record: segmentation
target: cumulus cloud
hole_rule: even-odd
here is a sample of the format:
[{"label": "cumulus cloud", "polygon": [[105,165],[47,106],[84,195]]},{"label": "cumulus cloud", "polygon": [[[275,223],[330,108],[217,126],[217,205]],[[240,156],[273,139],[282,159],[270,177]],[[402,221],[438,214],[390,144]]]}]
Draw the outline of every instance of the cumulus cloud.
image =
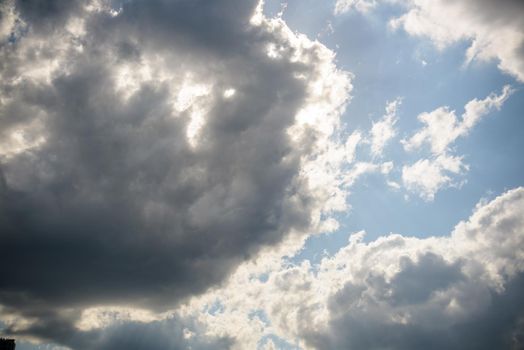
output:
[{"label": "cumulus cloud", "polygon": [[437,48],[442,49],[461,41],[469,41],[470,45],[466,52],[466,65],[475,60],[482,61],[496,60],[500,69],[504,72],[510,74],[520,81],[524,81],[524,19],[524,6],[521,0],[505,0],[501,1],[491,0],[465,0],[455,1],[439,0],[435,1],[419,0],[400,1],[396,0],[338,0],[334,9],[335,14],[341,14],[353,10],[365,13],[376,7],[380,3],[388,3],[397,4],[403,9],[404,13],[390,21],[391,27],[395,29],[401,28],[413,36],[429,38]]},{"label": "cumulus cloud", "polygon": [[[217,302],[222,306],[218,312],[200,314],[200,320],[208,325],[208,331],[215,335],[237,334],[237,348],[253,348],[261,344],[264,337],[273,336],[302,349],[373,349],[377,348],[402,349],[517,349],[523,346],[521,334],[524,306],[520,293],[524,284],[524,188],[515,188],[486,203],[479,204],[468,220],[460,222],[448,236],[420,238],[391,234],[366,243],[363,231],[352,235],[347,245],[333,255],[325,256],[320,263],[313,265],[307,260],[299,264],[270,260],[242,268],[232,277],[224,288],[194,300],[192,307],[197,310]],[[248,317],[254,313],[262,317]]]},{"label": "cumulus cloud", "polygon": [[[341,185],[340,164],[346,161],[345,146],[332,139],[351,88],[349,75],[334,68],[334,54],[319,43],[291,31],[281,19],[265,19],[257,1],[220,0],[211,4],[206,1],[54,1],[6,1],[2,5],[2,39],[0,43],[0,255],[6,263],[0,264],[0,304],[11,333],[37,337],[80,348],[91,348],[76,341],[84,310],[99,306],[142,308],[157,313],[177,306],[180,302],[224,280],[236,266],[266,246],[319,229],[331,211],[345,208],[345,193]],[[343,156],[333,158],[330,151]]]},{"label": "cumulus cloud", "polygon": [[[468,221],[458,224],[450,237],[430,238],[422,240],[410,239],[400,236],[391,236],[369,244],[355,243],[343,256],[330,263],[345,269],[350,277],[329,299],[330,327],[310,339],[316,347],[325,349],[348,348],[378,348],[386,346],[393,349],[443,348],[450,349],[474,348],[479,349],[506,348],[522,348],[522,340],[513,336],[520,331],[520,323],[524,314],[524,305],[518,296],[524,281],[521,243],[524,238],[524,229],[522,217],[524,190],[520,188],[511,191],[478,209]],[[500,244],[501,249],[490,249]],[[511,249],[508,244],[516,244]]]},{"label": "cumulus cloud", "polygon": [[514,90],[509,86],[504,86],[500,94],[493,93],[481,100],[475,99],[468,102],[460,119],[456,115],[455,111],[445,107],[440,107],[429,113],[421,113],[417,119],[425,125],[409,138],[401,140],[405,150],[413,151],[421,148],[425,145],[429,145],[432,156],[428,158],[423,158],[413,164],[402,166],[402,180],[407,189],[420,194],[425,200],[433,200],[436,193],[442,188],[457,184],[451,176],[463,173],[468,169],[468,165],[463,163],[462,157],[451,155],[451,146],[456,139],[467,135],[472,128],[485,116],[494,110],[499,110]]},{"label": "cumulus cloud", "polygon": [[480,122],[482,118],[494,110],[500,110],[503,104],[514,91],[510,86],[505,85],[499,95],[493,93],[481,100],[475,99],[471,100],[465,105],[463,114],[459,120],[454,110],[450,110],[447,106],[438,108],[432,112],[420,114],[417,118],[421,123],[426,124],[410,138],[401,141],[406,150],[411,151],[419,148],[425,144],[429,144],[433,154],[440,155],[449,151],[449,146],[459,137],[466,136],[473,127]]}]

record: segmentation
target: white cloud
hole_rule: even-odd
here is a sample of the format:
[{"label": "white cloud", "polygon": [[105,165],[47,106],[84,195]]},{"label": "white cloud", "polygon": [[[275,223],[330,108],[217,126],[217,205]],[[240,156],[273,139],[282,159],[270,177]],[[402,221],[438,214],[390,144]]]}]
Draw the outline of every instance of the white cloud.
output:
[{"label": "white cloud", "polygon": [[346,186],[350,187],[361,177],[366,174],[375,173],[380,173],[386,175],[390,173],[393,168],[393,162],[376,163],[364,162],[357,162],[347,172],[344,177],[344,182]]},{"label": "white cloud", "polygon": [[435,1],[419,0],[410,0],[404,4],[407,8],[407,12],[398,18],[391,21],[392,28],[397,28],[401,27],[412,35],[429,37],[437,47],[444,48],[461,40],[470,40],[471,44],[466,53],[466,63],[476,60],[485,61],[495,59],[499,62],[499,69],[514,76],[520,81],[524,81],[524,56],[522,49],[524,42],[524,22],[523,18],[524,6],[521,1],[515,0],[494,1],[490,0],[471,0],[451,1],[439,0]]},{"label": "white cloud", "polygon": [[461,157],[448,156],[443,154],[431,159],[421,159],[411,165],[405,165],[402,169],[402,180],[404,185],[408,190],[419,194],[424,199],[431,202],[436,194],[441,188],[456,184],[450,175],[459,175],[469,168],[463,163]]},{"label": "white cloud", "polygon": [[429,38],[437,48],[443,49],[455,43],[466,40],[471,43],[466,52],[466,65],[475,60],[482,61],[497,60],[499,69],[524,82],[524,54],[522,48],[524,44],[524,3],[519,0],[461,0],[457,1],[437,0],[408,0],[404,1],[394,0],[338,0],[335,7],[335,14],[341,14],[353,10],[365,13],[373,9],[381,3],[397,3],[405,12],[400,16],[391,20],[389,25],[394,29],[402,28],[410,35]]},{"label": "white cloud", "polygon": [[397,133],[395,129],[395,125],[398,119],[397,116],[397,112],[398,108],[401,103],[401,99],[397,97],[397,99],[393,101],[388,103],[386,107],[386,113],[379,122],[374,122],[370,131],[371,141],[371,152],[374,157],[381,156],[384,148],[389,141],[396,136]]},{"label": "white cloud", "polygon": [[418,120],[426,125],[410,137],[401,141],[407,151],[411,151],[419,148],[426,143],[430,145],[433,155],[439,155],[443,154],[449,150],[449,146],[458,138],[467,135],[470,129],[474,127],[482,118],[495,109],[500,109],[504,103],[514,91],[510,86],[506,85],[498,95],[493,93],[482,100],[474,99],[468,102],[464,108],[465,110],[460,119],[456,116],[455,111],[449,109],[449,107],[441,107],[429,113],[423,113],[418,116]]},{"label": "white cloud", "polygon": [[354,10],[364,13],[368,12],[372,9],[377,5],[377,1],[373,0],[337,0],[335,7],[335,14],[340,14],[345,13],[349,11]]},{"label": "white cloud", "polygon": [[419,149],[427,143],[432,153],[430,157],[421,159],[413,164],[403,166],[402,173],[402,179],[405,187],[410,191],[417,193],[425,200],[432,201],[439,190],[446,187],[460,185],[454,179],[453,175],[463,174],[469,167],[463,163],[462,157],[451,155],[451,146],[456,139],[464,136],[485,116],[494,109],[500,109],[503,104],[514,90],[509,86],[504,86],[500,94],[493,93],[482,100],[474,99],[468,102],[460,119],[456,116],[455,112],[447,107],[441,107],[429,113],[421,113],[417,119],[425,125],[409,138],[401,140],[405,150],[412,151]]}]

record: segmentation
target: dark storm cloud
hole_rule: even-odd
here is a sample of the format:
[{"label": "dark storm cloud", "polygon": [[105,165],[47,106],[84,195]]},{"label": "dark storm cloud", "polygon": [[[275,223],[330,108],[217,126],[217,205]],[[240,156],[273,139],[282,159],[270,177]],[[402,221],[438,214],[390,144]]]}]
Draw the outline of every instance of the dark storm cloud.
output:
[{"label": "dark storm cloud", "polygon": [[44,339],[61,339],[61,343],[73,349],[81,349],[96,350],[100,349],[123,350],[145,350],[154,349],[171,350],[182,349],[209,350],[213,349],[222,350],[231,348],[234,339],[225,337],[211,337],[205,336],[201,325],[192,320],[175,317],[147,323],[138,322],[120,321],[104,328],[86,331],[80,331],[74,328],[63,315],[52,320],[36,324],[29,329],[22,332],[12,331],[12,334],[19,336],[26,334],[33,336],[38,336]]},{"label": "dark storm cloud", "polygon": [[[145,324],[146,323],[131,322],[109,327],[101,331],[85,334],[84,340],[88,344],[83,344],[79,347],[96,350],[101,349],[123,350],[132,349],[141,350],[158,349],[174,350],[184,348],[198,350],[222,350],[229,349],[232,344],[232,340],[228,338],[209,338],[202,335],[202,331],[196,328],[191,331],[185,327],[181,320],[175,318],[162,321],[157,321]],[[89,342],[85,337],[95,335],[95,341]]]},{"label": "dark storm cloud", "polygon": [[203,0],[189,1],[185,0],[177,2],[177,6],[173,6],[172,1],[158,1],[150,2],[138,1],[124,2],[122,14],[114,24],[126,30],[134,32],[140,39],[147,41],[158,40],[164,43],[174,42],[192,47],[196,45],[211,50],[226,54],[231,50],[249,49],[254,34],[248,30],[250,18],[254,11],[257,1],[247,1],[227,0],[212,2]]},{"label": "dark storm cloud", "polygon": [[[213,1],[126,1],[118,17],[103,11],[88,12],[76,2],[17,1],[16,8],[33,33],[0,48],[4,62],[1,73],[4,78],[1,89],[6,101],[0,108],[0,127],[5,135],[20,127],[27,127],[26,134],[44,135],[46,141],[40,146],[3,157],[0,164],[0,255],[6,263],[0,264],[0,302],[6,311],[36,320],[26,333],[68,344],[82,308],[92,305],[131,305],[161,310],[175,306],[183,298],[202,292],[223,279],[240,262],[257,252],[261,246],[279,242],[290,230],[308,227],[312,200],[298,176],[302,151],[293,148],[287,132],[306,96],[307,80],[296,79],[297,74],[310,74],[311,66],[288,59],[274,60],[265,54],[268,43],[286,44],[279,32],[249,25],[256,1]],[[198,80],[214,84],[206,101],[209,110],[196,147],[190,144],[186,135],[192,107],[183,112],[173,110],[173,97],[179,87],[163,81],[140,82],[126,99],[114,84],[115,69],[128,63],[135,68],[154,53],[163,56],[164,71],[181,78],[189,71]],[[32,79],[29,70],[55,55],[62,66],[47,79]],[[77,14],[86,21],[86,34],[72,39],[57,29]],[[38,31],[39,26],[52,27],[59,33],[48,38]],[[223,88],[232,86],[238,91],[232,100],[223,98]],[[72,40],[83,48],[62,47],[59,40]],[[123,342],[111,337],[110,349]]]},{"label": "dark storm cloud", "polygon": [[21,19],[31,24],[35,30],[49,29],[53,29],[57,26],[64,25],[70,13],[77,11],[81,8],[82,0],[48,0],[44,1],[40,0],[15,0],[15,8],[20,15]]}]

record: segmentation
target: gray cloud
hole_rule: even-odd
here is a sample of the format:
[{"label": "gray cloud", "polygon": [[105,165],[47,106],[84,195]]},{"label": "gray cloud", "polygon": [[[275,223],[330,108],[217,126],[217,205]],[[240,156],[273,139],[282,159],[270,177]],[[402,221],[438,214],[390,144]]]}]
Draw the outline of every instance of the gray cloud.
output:
[{"label": "gray cloud", "polygon": [[205,336],[203,326],[190,319],[184,319],[174,316],[167,319],[145,323],[141,322],[117,322],[104,328],[87,331],[80,331],[74,327],[62,317],[36,324],[30,330],[21,332],[14,332],[14,334],[21,335],[28,334],[32,336],[39,336],[43,339],[60,339],[61,343],[73,349],[108,349],[117,350],[132,349],[136,350],[157,349],[192,349],[196,350],[229,349],[234,342],[234,338]]},{"label": "gray cloud", "polygon": [[[224,287],[201,296],[193,306],[195,313],[217,334],[238,334],[237,344],[244,348],[253,348],[266,337],[277,337],[301,349],[522,349],[522,327],[524,319],[524,303],[520,300],[524,281],[524,188],[520,187],[506,192],[489,202],[483,201],[476,206],[470,218],[457,224],[453,232],[446,236],[419,238],[392,234],[365,242],[363,230],[351,236],[348,243],[333,255],[325,254],[317,265],[306,260],[298,264],[291,264],[287,261],[270,261],[238,270]],[[250,322],[249,315],[256,311],[263,314],[263,322]],[[220,304],[220,310],[210,315],[199,311]],[[265,279],[251,278],[258,275],[265,273]]]},{"label": "gray cloud", "polygon": [[[522,338],[522,326],[524,318],[524,302],[521,297],[524,284],[522,257],[522,241],[524,237],[522,209],[524,190],[519,188],[508,192],[489,203],[478,206],[469,220],[458,224],[449,238],[410,239],[400,236],[385,238],[369,244],[353,244],[333,258],[333,262],[326,260],[325,264],[333,264],[342,268],[347,261],[349,271],[346,282],[328,298],[329,321],[327,326],[303,329],[302,334],[309,346],[319,349],[521,349],[524,345]],[[336,274],[326,269],[326,279],[338,280]]]},{"label": "gray cloud", "polygon": [[[298,53],[279,28],[250,25],[257,1],[125,1],[120,9],[89,9],[79,2],[16,1],[15,7],[26,26],[15,42],[3,42],[0,47],[1,104],[0,109],[0,177],[0,257],[9,264],[0,264],[0,301],[5,313],[16,314],[33,321],[24,330],[9,329],[13,333],[32,335],[69,344],[82,309],[94,305],[131,305],[160,311],[171,308],[185,298],[201,292],[224,279],[237,264],[256,253],[260,247],[280,242],[290,231],[309,228],[314,200],[300,174],[302,158],[314,146],[314,129],[298,149],[287,132],[308,97],[308,77],[313,78],[318,57],[314,47],[302,51],[311,62],[292,59]],[[178,97],[198,84],[206,85],[207,92],[193,95],[185,107],[176,107]],[[187,135],[196,115],[205,115],[195,145]],[[118,335],[125,331],[120,328],[107,341],[108,347],[117,349],[123,342]],[[266,55],[269,43],[283,48],[280,60]],[[222,95],[231,86],[236,92],[232,99]],[[148,334],[151,326],[139,326]],[[91,348],[76,343],[74,348]],[[125,329],[140,327],[132,324]]]},{"label": "gray cloud", "polygon": [[408,258],[401,259],[401,271],[395,275],[391,282],[391,293],[390,297],[393,304],[397,304],[418,303],[427,301],[430,297],[432,293],[436,293],[440,290],[446,290],[450,285],[463,279],[464,277],[460,270],[460,263],[455,263],[449,266],[440,256],[430,253],[428,253],[420,257],[419,261],[415,264]]},{"label": "gray cloud", "polygon": [[192,331],[187,328],[181,328],[185,325],[176,319],[170,319],[165,321],[159,321],[148,323],[126,323],[121,325],[113,326],[107,328],[97,334],[96,341],[92,342],[88,345],[82,344],[81,348],[96,349],[112,349],[116,350],[133,349],[173,349],[188,348],[198,350],[229,349],[233,341],[228,338],[218,338],[206,337],[201,334],[205,333],[200,329],[194,327]]},{"label": "gray cloud", "polygon": [[[380,308],[368,305],[371,310],[353,308],[350,312],[341,314],[336,308],[341,307],[340,303],[350,296],[353,289],[349,286],[331,302],[332,311],[340,315],[330,320],[330,333],[311,335],[310,343],[319,349],[474,349],[520,349],[524,344],[521,337],[524,306],[520,294],[524,285],[524,275],[521,274],[507,285],[503,293],[497,293],[480,284],[472,284],[465,288],[458,282],[455,287],[464,288],[463,299],[482,297],[487,305],[472,316],[444,321],[438,318],[438,311],[427,306],[420,316],[426,319],[412,320],[404,324],[400,322],[393,322],[389,319],[391,314],[380,312]],[[427,278],[418,278],[418,284],[433,283],[429,275]],[[407,292],[405,302],[417,303],[417,299],[410,299],[411,292]],[[406,314],[414,311],[404,305]],[[395,305],[394,298],[385,302]],[[439,289],[432,289],[432,293],[437,293]],[[434,305],[436,309],[443,305]]]},{"label": "gray cloud", "polygon": [[482,0],[480,1],[464,0],[464,2],[471,6],[471,15],[479,17],[481,21],[487,21],[494,25],[508,25],[506,24],[524,25],[524,20],[521,15],[524,11],[524,2],[517,0],[504,0],[500,1],[492,0]]},{"label": "gray cloud", "polygon": [[71,13],[79,11],[82,5],[82,0],[76,0],[69,1],[65,0],[52,0],[48,1],[28,0],[15,0],[15,8],[20,15],[21,19],[31,24],[35,30],[54,30],[65,23]]}]

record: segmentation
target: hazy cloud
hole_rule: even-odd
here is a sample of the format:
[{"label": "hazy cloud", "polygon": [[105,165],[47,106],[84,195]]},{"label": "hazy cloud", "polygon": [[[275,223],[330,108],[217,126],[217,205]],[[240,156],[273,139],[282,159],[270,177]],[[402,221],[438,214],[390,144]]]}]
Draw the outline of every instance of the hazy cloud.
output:
[{"label": "hazy cloud", "polygon": [[372,127],[370,131],[371,140],[371,152],[373,156],[378,156],[382,155],[383,150],[388,142],[395,137],[397,133],[395,129],[395,125],[398,119],[397,116],[397,109],[401,103],[401,99],[400,98],[388,103],[386,107],[386,112],[384,116],[378,121],[373,123]]},{"label": "hazy cloud", "polygon": [[441,107],[431,112],[420,114],[417,118],[424,126],[408,139],[401,140],[405,150],[411,151],[419,148],[425,144],[429,144],[431,151],[434,155],[441,155],[449,151],[449,146],[458,138],[467,135],[470,129],[474,127],[481,119],[493,110],[500,110],[503,104],[514,91],[510,86],[505,86],[499,95],[493,93],[481,100],[475,99],[471,100],[465,105],[463,114],[460,119],[456,116],[455,111],[449,109],[449,107]]}]

